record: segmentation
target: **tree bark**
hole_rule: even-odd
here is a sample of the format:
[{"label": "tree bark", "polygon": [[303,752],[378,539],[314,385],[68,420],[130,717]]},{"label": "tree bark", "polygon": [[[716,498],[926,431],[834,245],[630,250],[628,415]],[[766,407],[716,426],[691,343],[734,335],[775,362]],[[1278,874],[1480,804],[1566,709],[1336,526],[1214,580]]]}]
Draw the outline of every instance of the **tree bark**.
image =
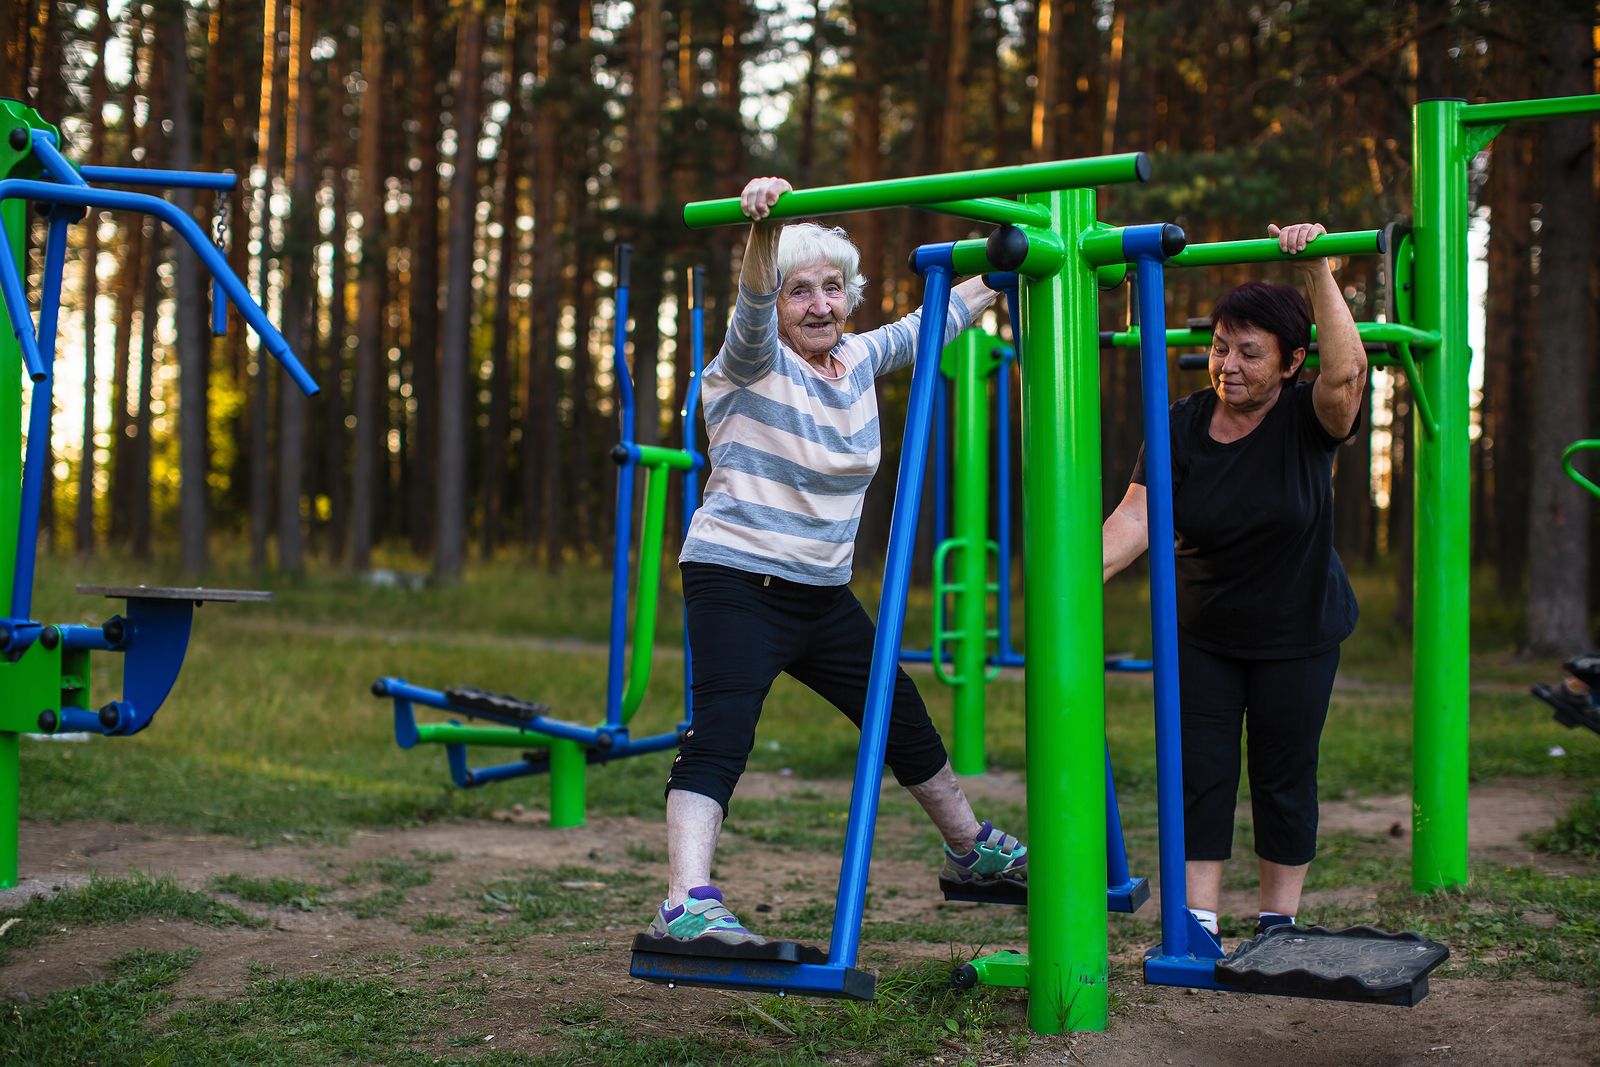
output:
[{"label": "tree bark", "polygon": [[439,450],[439,303],[441,288],[439,268],[440,124],[439,70],[434,55],[442,29],[434,0],[415,0],[413,24],[420,35],[415,55],[416,65],[412,111],[417,123],[415,154],[420,164],[413,182],[410,311],[410,358],[414,406],[409,494],[404,503],[413,550],[420,555],[428,551],[437,532],[436,517],[440,509],[437,470]]},{"label": "tree bark", "polygon": [[[282,6],[284,0],[266,0],[263,15],[263,45],[258,137],[257,142],[263,179],[258,210],[263,223],[258,261],[258,293],[267,294],[271,288],[272,265],[274,258],[270,225],[266,222],[271,203],[274,169],[281,154],[282,129],[283,65],[278,62],[279,37],[286,24]],[[271,462],[269,425],[272,376],[267,369],[268,355],[258,344],[251,387],[250,468],[250,531],[252,568],[257,574],[266,570],[268,541],[272,524]]]},{"label": "tree bark", "polygon": [[468,358],[473,307],[472,277],[478,191],[479,92],[482,74],[483,16],[475,4],[462,7],[456,64],[459,75],[454,107],[457,132],[455,164],[450,193],[448,292],[440,366],[435,576],[443,581],[458,582],[464,569],[467,482]]},{"label": "tree bark", "polygon": [[[95,419],[96,404],[95,339],[99,291],[97,270],[100,251],[99,229],[100,212],[92,210],[87,221],[84,244],[83,338],[85,367],[83,416],[74,537],[77,554],[86,560],[95,553],[95,488],[94,484],[96,448]],[[105,62],[110,25],[108,0],[97,0],[93,44],[95,60],[90,82],[88,162],[96,166],[104,160],[104,113],[108,89]]]},{"label": "tree bark", "polygon": [[[1530,556],[1527,646],[1535,654],[1566,654],[1589,647],[1588,619],[1590,510],[1594,501],[1566,478],[1558,459],[1566,445],[1589,432],[1590,354],[1594,345],[1594,306],[1591,291],[1596,225],[1593,124],[1586,121],[1552,122],[1545,127],[1545,163],[1540,174],[1542,213],[1539,306],[1542,347],[1534,371],[1533,408],[1539,414],[1533,425],[1530,529],[1535,533],[1538,548]],[[1591,21],[1577,17],[1549,35],[1551,62],[1546,94],[1550,96],[1582,95],[1594,90],[1594,47]]]},{"label": "tree bark", "polygon": [[501,539],[509,456],[510,401],[514,390],[511,369],[517,362],[511,348],[517,333],[512,307],[512,283],[519,267],[520,245],[517,223],[520,215],[519,187],[523,164],[521,129],[525,114],[521,105],[519,48],[522,38],[518,24],[520,9],[516,0],[508,0],[504,20],[504,73],[508,111],[497,153],[505,160],[501,171],[499,263],[495,281],[488,430],[484,445],[484,508],[480,551],[485,559],[491,558]]},{"label": "tree bark", "polygon": [[[316,290],[314,183],[316,175],[313,119],[315,108],[311,53],[315,34],[311,17],[314,0],[290,0],[290,53],[293,59],[287,110],[292,141],[285,167],[290,188],[290,206],[282,255],[286,277],[283,304],[283,333],[291,349],[307,360],[315,343],[312,313]],[[299,574],[305,570],[303,518],[306,400],[297,387],[285,379],[279,379],[276,366],[265,364],[262,369],[278,381],[278,468],[277,472],[278,566],[284,573]]]},{"label": "tree bark", "polygon": [[[201,297],[199,266],[192,252],[174,243],[176,286],[174,313],[180,396],[178,413],[180,465],[179,570],[187,578],[197,578],[208,567],[206,409],[206,378],[207,344],[195,328]],[[169,157],[174,170],[193,169],[192,128],[188,81],[189,71],[187,6],[177,3],[168,6],[161,30],[169,68],[168,97],[172,126]],[[177,208],[192,218],[195,198],[192,190],[178,189],[171,196]]]},{"label": "tree bark", "polygon": [[362,83],[359,160],[360,187],[358,208],[361,218],[361,257],[358,272],[358,330],[354,391],[355,430],[351,473],[349,567],[361,572],[370,566],[376,500],[381,474],[382,423],[379,404],[382,393],[387,252],[385,237],[382,104],[385,73],[385,24],[383,0],[367,0],[363,18],[361,71]]}]

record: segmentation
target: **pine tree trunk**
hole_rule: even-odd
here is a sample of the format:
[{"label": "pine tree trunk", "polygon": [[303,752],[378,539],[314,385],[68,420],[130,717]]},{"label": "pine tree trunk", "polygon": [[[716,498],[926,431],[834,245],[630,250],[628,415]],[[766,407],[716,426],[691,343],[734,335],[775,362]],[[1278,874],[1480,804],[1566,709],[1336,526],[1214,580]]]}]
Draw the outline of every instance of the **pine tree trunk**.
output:
[{"label": "pine tree trunk", "polygon": [[329,336],[319,405],[322,411],[322,438],[319,484],[328,501],[326,558],[337,561],[344,558],[349,522],[347,454],[348,436],[346,422],[349,412],[344,386],[348,337],[349,257],[346,251],[350,211],[349,180],[351,140],[345,133],[350,106],[346,85],[353,67],[349,50],[342,44],[329,77],[330,107],[336,114],[337,129],[330,137],[329,169],[331,178],[334,227],[331,237],[330,262],[331,299],[328,312]]},{"label": "pine tree trunk", "polygon": [[[84,400],[74,537],[76,551],[81,558],[91,558],[95,551],[95,413],[96,409],[95,340],[99,291],[97,271],[100,252],[99,228],[101,212],[92,209],[85,227],[83,261],[85,265],[83,291]],[[88,162],[96,166],[103,161],[105,132],[104,113],[108,89],[104,60],[97,58],[90,79]],[[105,57],[110,23],[108,0],[97,0],[93,45],[95,57]],[[0,17],[0,26],[7,25]]]},{"label": "pine tree trunk", "polygon": [[[1534,370],[1532,446],[1530,529],[1536,531],[1538,550],[1530,557],[1527,645],[1534,654],[1566,654],[1589,647],[1588,578],[1591,498],[1566,478],[1558,457],[1570,442],[1590,433],[1590,355],[1595,344],[1594,309],[1590,294],[1597,217],[1594,190],[1594,143],[1590,121],[1561,121],[1545,126],[1545,163],[1540,172],[1542,216],[1548,222],[1540,231],[1539,321],[1543,344]],[[1591,20],[1579,17],[1550,34],[1551,65],[1545,96],[1575,96],[1594,91],[1594,46]]]},{"label": "pine tree trunk", "polygon": [[[288,22],[282,9],[286,0],[267,0],[263,15],[263,46],[258,138],[257,143],[263,180],[258,209],[264,223],[257,262],[259,293],[270,293],[274,258],[270,228],[265,223],[270,207],[274,176],[283,137],[282,101],[285,76],[278,58],[280,37]],[[272,527],[271,444],[269,429],[273,375],[268,371],[268,355],[258,345],[250,398],[250,533],[252,569],[258,573],[266,571],[268,541]]]},{"label": "pine tree trunk", "polygon": [[[290,0],[290,53],[294,58],[294,78],[289,84],[286,134],[290,138],[285,168],[290,187],[290,204],[282,256],[286,278],[283,302],[283,333],[292,351],[309,363],[316,340],[311,315],[316,289],[316,264],[313,247],[315,220],[314,186],[316,174],[313,121],[316,107],[312,77],[311,51],[315,35],[311,18],[312,0]],[[303,512],[306,401],[299,389],[281,375],[275,364],[265,364],[262,372],[276,380],[278,395],[277,541],[279,569],[288,574],[301,574],[305,567]]]},{"label": "pine tree trunk", "polygon": [[479,91],[482,78],[483,16],[474,4],[461,9],[456,66],[460,76],[453,106],[457,131],[457,149],[450,193],[448,292],[440,366],[435,576],[444,581],[459,581],[464,568],[468,470],[466,450],[469,415],[466,395],[469,382],[468,354],[473,308],[472,278],[478,192]]},{"label": "pine tree trunk", "polygon": [[363,20],[361,70],[362,84],[359,161],[360,185],[358,208],[361,218],[361,258],[358,270],[358,329],[354,390],[354,445],[351,469],[349,567],[360,572],[370,567],[379,484],[381,477],[382,419],[380,413],[383,379],[387,260],[385,230],[383,162],[383,96],[385,53],[383,0],[367,0]]},{"label": "pine tree trunk", "polygon": [[419,555],[426,554],[434,540],[440,508],[437,469],[439,450],[439,304],[441,285],[439,262],[440,122],[439,70],[435,55],[443,31],[434,0],[415,0],[414,24],[418,33],[412,113],[417,125],[415,156],[421,162],[413,182],[410,304],[412,397],[415,404],[410,459],[410,488],[405,505],[412,547]]},{"label": "pine tree trunk", "polygon": [[481,545],[482,558],[491,559],[501,539],[509,455],[510,402],[514,387],[510,370],[517,362],[511,349],[517,330],[512,308],[512,283],[519,265],[519,186],[523,164],[521,131],[524,115],[521,105],[519,48],[522,38],[517,22],[520,11],[516,0],[508,0],[504,21],[504,64],[508,111],[498,151],[504,162],[501,173],[499,263],[495,281],[488,430],[482,452],[484,505]]}]

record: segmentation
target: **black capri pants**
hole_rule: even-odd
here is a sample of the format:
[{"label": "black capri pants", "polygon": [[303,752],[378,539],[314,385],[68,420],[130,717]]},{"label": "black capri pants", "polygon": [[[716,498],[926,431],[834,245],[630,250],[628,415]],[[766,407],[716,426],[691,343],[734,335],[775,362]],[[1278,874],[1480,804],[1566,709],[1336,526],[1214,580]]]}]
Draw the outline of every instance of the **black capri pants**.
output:
[{"label": "black capri pants", "polygon": [[1190,860],[1225,860],[1230,857],[1239,778],[1241,727],[1248,729],[1248,769],[1257,856],[1269,862],[1296,867],[1315,857],[1318,820],[1317,770],[1319,745],[1339,659],[1339,648],[1306,658],[1261,660],[1228,657],[1200,649],[1179,637],[1179,667],[1183,754],[1186,858]]},{"label": "black capri pants", "polygon": [[[729,800],[746,764],[764,701],[776,677],[785,671],[841,710],[860,729],[876,628],[848,586],[813,586],[707,563],[681,564],[693,674],[693,721],[680,746],[665,789],[694,792],[715,799],[727,815]],[[948,761],[946,749],[911,678],[897,667],[887,745],[887,762],[901,785],[913,786],[931,779]]]}]

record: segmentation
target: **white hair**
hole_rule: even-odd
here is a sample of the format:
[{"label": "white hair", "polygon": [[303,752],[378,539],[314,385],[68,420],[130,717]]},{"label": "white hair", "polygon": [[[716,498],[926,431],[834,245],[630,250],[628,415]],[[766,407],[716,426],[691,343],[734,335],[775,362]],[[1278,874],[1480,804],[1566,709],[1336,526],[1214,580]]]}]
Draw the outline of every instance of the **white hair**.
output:
[{"label": "white hair", "polygon": [[867,279],[859,273],[860,253],[843,228],[822,226],[815,223],[801,223],[785,226],[781,233],[777,255],[777,267],[781,277],[823,262],[837,268],[845,278],[849,314],[860,305]]}]

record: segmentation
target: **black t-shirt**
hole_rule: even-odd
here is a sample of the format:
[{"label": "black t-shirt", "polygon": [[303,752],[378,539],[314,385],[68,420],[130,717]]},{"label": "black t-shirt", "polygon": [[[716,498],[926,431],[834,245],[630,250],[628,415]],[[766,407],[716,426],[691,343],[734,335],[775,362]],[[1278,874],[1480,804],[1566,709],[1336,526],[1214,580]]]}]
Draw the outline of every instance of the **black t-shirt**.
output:
[{"label": "black t-shirt", "polygon": [[[1240,440],[1224,444],[1210,437],[1209,425],[1218,400],[1210,389],[1198,391],[1171,405],[1170,422],[1176,549],[1177,621],[1183,639],[1206,651],[1248,659],[1276,659],[1315,655],[1333,648],[1352,632],[1359,614],[1354,594],[1333,545],[1332,464],[1341,440],[1326,432],[1313,408],[1311,383],[1299,383],[1284,390],[1261,424]],[[1142,448],[1131,481],[1146,483]]]}]

